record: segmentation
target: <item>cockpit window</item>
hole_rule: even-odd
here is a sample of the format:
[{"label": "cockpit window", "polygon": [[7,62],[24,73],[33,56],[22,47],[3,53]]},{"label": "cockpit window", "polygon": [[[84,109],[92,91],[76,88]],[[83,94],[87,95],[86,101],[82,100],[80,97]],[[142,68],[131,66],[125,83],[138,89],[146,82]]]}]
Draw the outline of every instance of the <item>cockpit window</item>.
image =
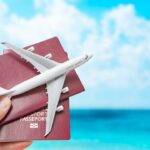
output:
[{"label": "cockpit window", "polygon": [[87,56],[86,54],[85,59],[88,59],[88,55]]}]

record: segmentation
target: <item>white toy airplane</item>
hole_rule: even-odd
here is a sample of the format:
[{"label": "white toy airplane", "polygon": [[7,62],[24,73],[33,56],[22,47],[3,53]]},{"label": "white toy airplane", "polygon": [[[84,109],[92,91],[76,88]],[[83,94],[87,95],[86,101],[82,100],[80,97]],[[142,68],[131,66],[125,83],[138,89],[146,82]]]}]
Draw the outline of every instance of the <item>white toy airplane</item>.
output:
[{"label": "white toy airplane", "polygon": [[0,96],[2,95],[6,95],[10,98],[17,95],[24,93],[39,86],[46,84],[47,88],[48,98],[48,107],[46,121],[46,127],[45,136],[49,134],[51,131],[56,111],[60,111],[64,109],[63,108],[62,106],[57,107],[61,93],[65,93],[69,90],[67,87],[63,88],[64,83],[66,76],[67,73],[72,70],[88,61],[92,56],[91,54],[87,54],[83,56],[67,61],[63,63],[59,63],[50,59],[46,59],[51,57],[51,54],[49,54],[44,57],[37,54],[33,53],[34,47],[32,47],[27,50],[19,48],[16,47],[8,43],[3,42],[2,44],[9,48],[19,55],[27,61],[31,63],[41,74],[38,75],[19,84],[8,90],[5,89],[0,87]]}]

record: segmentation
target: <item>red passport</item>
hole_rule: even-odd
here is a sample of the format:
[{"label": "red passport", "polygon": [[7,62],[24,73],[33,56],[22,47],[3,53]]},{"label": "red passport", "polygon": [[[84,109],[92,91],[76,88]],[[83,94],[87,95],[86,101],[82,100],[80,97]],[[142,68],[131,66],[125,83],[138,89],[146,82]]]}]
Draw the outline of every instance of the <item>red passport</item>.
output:
[{"label": "red passport", "polygon": [[[0,123],[1,128],[0,133],[0,141],[12,141],[12,138],[8,138],[7,136],[10,135],[10,130],[13,134],[12,129],[15,129],[14,131],[16,133],[15,137],[16,137],[14,141],[18,140],[35,139],[68,139],[69,135],[68,128],[69,130],[69,111],[68,113],[69,106],[68,101],[64,101],[69,97],[83,91],[84,88],[80,80],[75,71],[73,71],[68,74],[64,85],[69,87],[69,92],[65,94],[61,94],[60,101],[65,107],[65,111],[56,115],[52,131],[50,135],[45,138],[44,137],[45,124],[45,120],[37,124],[36,122],[31,122],[25,123],[24,120],[20,120],[14,121],[23,117],[30,114],[32,116],[35,111],[42,110],[42,112],[46,111],[41,109],[45,107],[48,99],[46,93],[45,86],[42,86],[18,96],[12,98],[12,108],[8,114]],[[34,69],[33,66],[22,59],[18,55],[11,51],[5,54],[0,56],[0,86],[4,88],[8,89],[19,83],[32,77],[38,74],[37,70]],[[33,45],[35,49],[34,53],[44,56],[50,53],[52,54],[52,59],[58,62],[65,62],[68,58],[67,53],[63,49],[57,37],[53,38]],[[30,127],[34,127],[32,129],[38,125],[39,131],[34,132],[30,135]],[[24,134],[23,130],[25,127],[27,123],[27,128],[29,133]],[[64,137],[64,133],[68,133]],[[18,127],[16,130],[14,126]],[[58,129],[62,129],[63,126],[63,131]],[[27,48],[31,46],[25,47]]]},{"label": "red passport", "polygon": [[38,111],[32,114],[19,119],[10,123],[3,125],[0,130],[0,142],[9,142],[20,141],[39,140],[66,140],[70,139],[70,122],[69,103],[69,99],[66,99],[66,100],[59,103],[64,106],[64,111],[56,114],[53,126],[53,128],[50,134],[45,137],[44,138],[45,128],[46,110],[47,109],[44,109],[40,111]]}]

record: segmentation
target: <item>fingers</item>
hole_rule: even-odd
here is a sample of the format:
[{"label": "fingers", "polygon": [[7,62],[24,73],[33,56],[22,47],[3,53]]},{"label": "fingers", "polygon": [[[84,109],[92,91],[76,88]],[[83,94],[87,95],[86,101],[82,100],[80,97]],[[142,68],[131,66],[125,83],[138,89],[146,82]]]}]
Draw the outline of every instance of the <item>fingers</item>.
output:
[{"label": "fingers", "polygon": [[[0,143],[0,150],[23,150],[27,147],[33,143],[30,141],[26,142],[20,142],[4,143]],[[0,96],[0,120],[2,120],[8,112],[11,106],[11,101],[9,97],[7,96]]]},{"label": "fingers", "polygon": [[[0,150],[23,150],[27,147],[31,145],[33,143],[30,141],[26,142],[18,142],[4,143],[0,143]],[[2,120],[8,112],[11,106],[11,101],[9,97],[7,96],[0,96],[0,120]]]},{"label": "fingers", "polygon": [[9,97],[5,96],[0,96],[0,120],[2,120],[8,112],[11,106],[11,101]]},{"label": "fingers", "polygon": [[23,150],[32,144],[32,141],[27,141],[29,142],[19,142],[5,143],[0,143],[0,150]]}]

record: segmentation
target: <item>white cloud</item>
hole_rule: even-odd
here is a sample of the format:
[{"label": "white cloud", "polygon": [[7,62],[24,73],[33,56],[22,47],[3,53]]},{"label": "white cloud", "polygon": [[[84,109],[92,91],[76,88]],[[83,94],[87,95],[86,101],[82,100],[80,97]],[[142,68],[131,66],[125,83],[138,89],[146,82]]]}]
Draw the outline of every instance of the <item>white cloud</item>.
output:
[{"label": "white cloud", "polygon": [[[52,36],[57,35],[66,43],[70,43],[69,44],[65,44],[70,48],[74,47],[74,49],[77,49],[82,37],[82,34],[86,32],[88,30],[90,30],[90,27],[93,26],[94,21],[90,18],[83,14],[77,10],[72,6],[63,1],[55,1],[50,3],[49,5],[44,3],[39,3],[40,1],[36,5],[42,4],[41,8],[45,8],[42,12],[38,13],[30,19],[26,19],[17,15],[11,15],[9,19],[9,25],[8,23],[6,27],[7,33],[10,35],[14,35],[15,33],[15,37],[11,38],[15,41],[24,41],[24,43],[30,43],[48,38]],[[37,7],[40,9],[40,6]]]},{"label": "white cloud", "polygon": [[[150,35],[148,34],[150,31],[150,21],[140,17],[136,13],[133,5],[121,5],[105,12],[100,20],[96,20],[92,18],[64,0],[57,0],[49,2],[45,0],[35,0],[35,6],[37,14],[29,19],[27,19],[17,14],[8,14],[8,9],[5,3],[0,3],[0,7],[3,11],[0,12],[0,33],[1,31],[0,41],[3,38],[20,45],[33,43],[54,36],[60,37],[64,47],[69,52],[70,56],[76,56],[84,51],[91,51],[95,54],[93,60],[79,71],[80,76],[89,90],[98,88],[102,89],[104,86],[111,89],[125,89],[132,88],[139,91],[150,87],[149,75],[150,75],[149,69],[145,69],[145,62],[150,63]],[[103,103],[96,101],[94,96],[97,95],[98,100],[98,93],[93,90],[90,98],[94,100],[93,107],[103,105]],[[76,101],[73,101],[73,107],[86,105],[84,103],[80,104]],[[91,101],[85,103],[90,106]]]},{"label": "white cloud", "polygon": [[1,9],[0,18],[1,18],[6,14],[8,10],[7,6],[4,2],[0,1],[0,11]]},{"label": "white cloud", "polygon": [[[86,67],[84,71],[86,77],[86,74],[93,74],[89,77],[93,82],[102,86],[105,85],[111,86],[113,88],[127,88],[131,86],[136,89],[141,89],[141,87],[146,88],[150,87],[149,77],[144,76],[144,72],[149,72],[149,70],[143,70],[142,63],[147,60],[150,60],[150,36],[148,33],[150,30],[150,21],[144,19],[137,16],[134,9],[133,5],[121,5],[111,10],[104,14],[103,18],[100,20],[99,27],[95,29],[98,31],[95,33],[90,33],[88,38],[84,41],[84,49],[93,49],[96,56],[95,68],[93,63],[88,70]],[[95,74],[92,73],[94,69]]]}]

